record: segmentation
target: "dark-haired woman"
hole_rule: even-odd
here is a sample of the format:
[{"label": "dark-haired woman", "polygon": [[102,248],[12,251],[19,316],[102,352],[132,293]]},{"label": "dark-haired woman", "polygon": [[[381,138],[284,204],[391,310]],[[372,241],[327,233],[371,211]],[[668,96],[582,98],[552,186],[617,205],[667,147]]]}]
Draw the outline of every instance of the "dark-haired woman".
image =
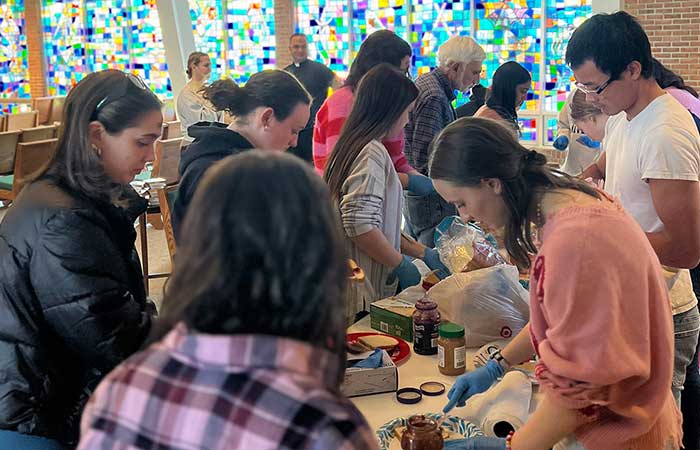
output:
[{"label": "dark-haired woman", "polygon": [[296,146],[299,132],[303,130],[309,118],[311,99],[310,95],[294,76],[282,70],[266,70],[253,75],[242,88],[229,79],[216,81],[204,90],[204,98],[211,102],[216,110],[227,112],[234,118],[229,125],[215,122],[200,122],[189,128],[189,134],[195,140],[182,155],[179,169],[181,178],[177,199],[174,205],[172,216],[172,224],[175,234],[179,239],[179,229],[191,200],[202,176],[211,165],[227,156],[255,148],[264,150],[283,151]]},{"label": "dark-haired woman", "polygon": [[487,95],[486,104],[477,111],[474,117],[480,117],[503,121],[511,128],[516,135],[520,135],[520,129],[517,111],[526,99],[531,86],[531,75],[526,69],[516,62],[510,61],[501,65],[494,73],[491,86]]},{"label": "dark-haired woman", "polygon": [[[470,396],[488,389],[511,365],[521,363],[536,353],[539,357],[536,375],[544,396],[525,425],[511,436],[512,450],[562,448],[564,441],[570,448],[592,450],[623,449],[645,450],[676,449],[680,443],[680,417],[670,389],[673,367],[673,330],[667,289],[659,261],[644,233],[618,202],[585,183],[548,168],[544,156],[524,148],[506,128],[490,119],[461,119],[446,128],[435,140],[430,172],[438,192],[463,214],[494,228],[505,227],[505,245],[512,259],[525,268],[530,266],[530,255],[537,254],[531,269],[530,289],[531,323],[501,352],[494,352],[486,365],[458,378],[448,395],[450,402],[445,409],[462,405]],[[534,248],[531,223],[541,229],[540,248]]]},{"label": "dark-haired woman", "polygon": [[186,73],[189,80],[178,96],[176,104],[177,108],[177,114],[183,134],[183,139],[188,143],[193,140],[187,133],[188,128],[194,124],[201,121],[224,122],[224,112],[216,110],[211,103],[203,95],[203,90],[206,86],[211,74],[211,61],[209,57],[206,53],[198,52],[193,52],[188,56]]},{"label": "dark-haired woman", "polygon": [[[368,36],[362,44],[343,86],[327,99],[318,112],[314,129],[313,150],[314,164],[319,174],[323,175],[329,159],[353,106],[356,89],[363,76],[371,69],[379,64],[387,63],[405,73],[409,71],[412,52],[409,44],[393,32],[386,30],[379,30]],[[403,187],[419,195],[426,195],[434,190],[429,179],[420,174],[408,163],[403,151],[405,138],[402,130],[399,134],[383,138],[382,143],[388,150]]]},{"label": "dark-haired woman", "polygon": [[[420,276],[410,257],[421,257],[431,262],[432,268],[438,269],[439,260],[435,251],[418,244],[417,248],[409,247],[401,238],[401,222],[403,201],[401,184],[390,155],[382,140],[399,136],[408,121],[408,114],[418,94],[416,86],[404,73],[388,64],[382,64],[368,71],[359,84],[355,103],[338,140],[328,161],[324,177],[328,183],[332,197],[339,207],[349,255],[364,271],[374,291],[363,297],[355,290],[348,291],[346,317],[351,324],[357,313],[367,309],[371,301],[395,294],[398,286],[406,288],[419,282]],[[402,255],[402,247],[409,256]]]},{"label": "dark-haired woman", "polygon": [[376,437],[357,408],[338,391],[345,369],[345,325],[342,301],[347,275],[346,258],[338,225],[325,184],[306,163],[293,156],[266,152],[247,152],[223,160],[206,175],[183,227],[188,238],[178,248],[179,259],[166,293],[161,314],[152,336],[154,344],[118,367],[100,385],[83,413],[81,450],[137,449],[246,450],[309,449],[376,450]]},{"label": "dark-haired woman", "polygon": [[135,245],[134,219],[146,209],[146,203],[128,185],[147,163],[154,160],[154,141],[160,137],[162,124],[161,103],[139,78],[119,71],[109,70],[90,74],[71,90],[66,100],[55,156],[45,170],[23,189],[0,225],[0,308],[3,312],[0,354],[0,449],[46,449],[71,448],[77,443],[79,418],[85,402],[104,375],[141,346],[150,328],[151,320]]}]

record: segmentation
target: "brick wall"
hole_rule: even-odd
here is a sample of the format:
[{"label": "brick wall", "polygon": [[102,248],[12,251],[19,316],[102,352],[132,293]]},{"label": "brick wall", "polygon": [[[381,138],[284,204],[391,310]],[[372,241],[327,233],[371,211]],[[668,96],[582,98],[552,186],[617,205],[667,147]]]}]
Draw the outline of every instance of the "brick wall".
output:
[{"label": "brick wall", "polygon": [[276,64],[278,68],[283,68],[292,63],[292,58],[289,49],[289,39],[294,30],[294,0],[275,0],[274,4],[275,8],[276,56]]},{"label": "brick wall", "polygon": [[41,18],[41,0],[25,0],[25,21],[27,37],[30,91],[32,97],[40,97],[46,95],[45,71],[44,69],[45,65],[43,47],[43,42]]},{"label": "brick wall", "polygon": [[650,39],[654,56],[685,79],[686,83],[696,88],[700,88],[700,0],[624,0],[623,8],[631,14],[637,17],[644,27]]}]

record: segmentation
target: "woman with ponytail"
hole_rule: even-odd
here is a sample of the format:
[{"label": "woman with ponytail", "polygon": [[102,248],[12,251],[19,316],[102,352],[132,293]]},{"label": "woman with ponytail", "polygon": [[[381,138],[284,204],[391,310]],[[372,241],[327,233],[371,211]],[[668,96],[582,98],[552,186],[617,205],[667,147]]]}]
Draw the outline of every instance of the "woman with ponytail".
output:
[{"label": "woman with ponytail", "polygon": [[173,208],[172,223],[176,236],[194,193],[204,172],[216,162],[230,155],[254,148],[266,150],[283,151],[296,146],[299,132],[306,126],[310,113],[311,96],[293,75],[281,70],[266,70],[253,75],[243,87],[237,85],[230,79],[219,80],[204,89],[203,96],[218,111],[226,111],[234,118],[229,125],[215,122],[200,122],[188,128],[188,133],[194,140],[182,154],[179,171],[181,178],[178,196]]},{"label": "woman with ponytail", "polygon": [[538,356],[536,375],[544,397],[526,423],[506,440],[495,438],[451,442],[447,449],[585,449],[589,450],[618,449],[645,450],[679,448],[680,418],[670,390],[673,365],[673,330],[667,290],[658,259],[642,230],[614,199],[583,182],[548,167],[544,156],[521,146],[511,131],[497,122],[479,118],[463,118],[449,125],[434,141],[429,173],[439,194],[457,207],[461,216],[484,223],[489,228],[504,228],[506,250],[518,265],[531,268],[530,289],[531,322],[506,348],[492,353],[486,365],[458,378],[449,393],[445,411],[464,404],[470,396],[486,390],[512,366]]}]

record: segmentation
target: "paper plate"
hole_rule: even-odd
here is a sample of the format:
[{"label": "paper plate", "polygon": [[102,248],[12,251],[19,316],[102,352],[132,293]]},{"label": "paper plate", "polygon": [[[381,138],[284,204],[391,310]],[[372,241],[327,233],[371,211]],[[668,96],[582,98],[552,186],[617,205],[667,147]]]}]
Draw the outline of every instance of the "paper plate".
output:
[{"label": "paper plate", "polygon": [[[392,450],[396,449],[400,450],[400,443],[393,432],[397,428],[407,426],[408,417],[399,417],[381,426],[376,433],[378,438],[379,444],[381,450]],[[464,438],[483,436],[481,430],[474,424],[456,416],[449,416],[442,422],[442,427],[447,429],[453,433],[459,434]],[[441,416],[441,414],[435,413],[424,413],[424,415],[437,421]]]}]

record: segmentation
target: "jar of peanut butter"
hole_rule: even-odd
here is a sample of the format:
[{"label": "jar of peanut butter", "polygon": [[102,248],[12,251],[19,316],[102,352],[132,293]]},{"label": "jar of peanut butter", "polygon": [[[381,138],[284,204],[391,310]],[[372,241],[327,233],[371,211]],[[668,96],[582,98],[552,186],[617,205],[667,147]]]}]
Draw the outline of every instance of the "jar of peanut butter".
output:
[{"label": "jar of peanut butter", "polygon": [[465,337],[465,330],[463,326],[453,323],[446,322],[439,326],[439,337],[437,342],[438,352],[438,369],[443,375],[456,376],[465,373],[466,348]]}]

